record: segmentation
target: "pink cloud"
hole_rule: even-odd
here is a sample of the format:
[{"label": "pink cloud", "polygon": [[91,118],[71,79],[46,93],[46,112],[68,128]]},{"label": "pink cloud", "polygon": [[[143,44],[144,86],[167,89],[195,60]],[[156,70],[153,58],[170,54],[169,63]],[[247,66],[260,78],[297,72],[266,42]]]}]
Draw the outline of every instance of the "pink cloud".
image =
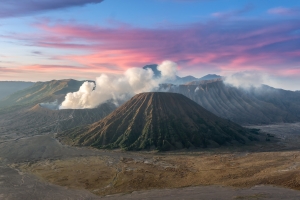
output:
[{"label": "pink cloud", "polygon": [[300,68],[294,68],[290,69],[284,69],[280,70],[280,74],[279,72],[278,75],[291,76],[299,76],[300,74]]},{"label": "pink cloud", "polygon": [[181,26],[151,29],[122,26],[114,28],[109,28],[71,23],[44,21],[33,25],[41,31],[34,33],[34,37],[24,34],[21,36],[15,35],[7,36],[17,40],[26,41],[28,45],[47,48],[70,50],[80,50],[81,53],[74,54],[70,53],[56,56],[56,59],[78,63],[81,67],[76,67],[56,65],[35,65],[23,68],[29,70],[47,71],[62,70],[71,70],[90,73],[91,72],[99,73],[103,72],[110,73],[119,73],[130,67],[141,67],[147,64],[158,63],[166,59],[172,60],[176,62],[180,65],[180,70],[184,73],[206,70],[217,71],[258,69],[272,72],[281,70],[281,68],[292,68],[296,65],[300,65],[300,35],[295,33],[300,27],[300,20],[265,21],[261,20],[246,21],[242,20],[212,21]]},{"label": "pink cloud", "polygon": [[20,73],[22,72],[18,69],[4,67],[0,67],[0,72],[3,73]]},{"label": "pink cloud", "polygon": [[83,80],[89,79],[93,80],[96,77],[103,72],[100,68],[71,66],[65,65],[48,65],[36,64],[34,65],[30,65],[20,66],[16,68],[8,68],[0,67],[0,71],[1,75],[0,79],[1,81],[6,80],[13,80],[36,81],[47,81],[50,79],[61,79],[70,78],[85,79]]},{"label": "pink cloud", "polygon": [[81,71],[88,70],[85,68],[72,66],[62,65],[43,65],[35,64],[37,65],[34,65],[24,66],[19,69],[25,70],[36,71],[46,72],[48,71],[61,70],[76,70]]},{"label": "pink cloud", "polygon": [[[92,63],[89,65],[85,65],[87,66],[82,67],[67,65],[48,65],[42,64],[28,65],[20,67],[19,68],[20,71],[26,72],[45,73],[60,73],[65,72],[84,73],[98,73],[96,74],[103,73],[103,72],[110,73],[115,72],[115,70],[107,70],[107,67],[111,67],[112,68],[114,66],[109,66],[109,64],[105,63]],[[76,60],[76,58],[72,58],[75,60]]]}]

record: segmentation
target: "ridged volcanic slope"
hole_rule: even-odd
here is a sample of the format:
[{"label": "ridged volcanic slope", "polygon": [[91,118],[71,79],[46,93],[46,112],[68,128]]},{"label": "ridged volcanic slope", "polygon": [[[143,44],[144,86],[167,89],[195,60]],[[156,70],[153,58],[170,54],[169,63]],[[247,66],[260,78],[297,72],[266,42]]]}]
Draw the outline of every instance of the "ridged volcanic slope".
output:
[{"label": "ridged volcanic slope", "polygon": [[92,146],[98,148],[122,148],[128,150],[154,149],[163,150],[169,150],[185,148],[198,147],[217,146],[225,144],[244,143],[255,138],[248,130],[228,120],[220,118],[206,110],[196,103],[183,95],[174,93],[163,93],[158,92],[154,93],[143,93],[135,96],[112,113],[103,119],[91,125],[66,131],[59,135],[60,139],[70,144],[77,145]]},{"label": "ridged volcanic slope", "polygon": [[224,84],[223,80],[216,80],[212,81],[204,81],[193,84],[181,85],[177,87],[173,87],[170,85],[166,85],[161,88],[165,91],[173,92],[182,94],[188,97],[209,111],[223,118],[229,119],[239,124],[245,125],[254,124],[286,123],[290,123],[300,121],[300,93],[272,88],[268,86],[264,86],[256,88],[242,89],[244,88],[238,88]]},{"label": "ridged volcanic slope", "polygon": [[114,104],[110,103],[105,103],[93,109],[78,109],[74,110],[70,109],[58,110],[52,110],[42,107],[38,104],[31,108],[24,108],[14,112],[3,114],[0,118],[0,127],[9,127],[6,129],[0,129],[0,135],[6,133],[6,131],[11,131],[20,134],[30,135],[35,134],[39,134],[47,132],[54,132],[67,130],[74,127],[86,125],[91,124],[98,121],[102,119],[112,112],[116,108]]},{"label": "ridged volcanic slope", "polygon": [[60,104],[64,99],[65,95],[70,92],[77,92],[80,87],[84,81],[78,81],[70,79],[65,80],[54,80],[46,82],[38,82],[33,85],[32,86],[16,92],[0,100],[0,109],[11,107],[15,106],[21,108],[25,106],[33,106],[39,103],[47,102],[51,102],[57,100]]}]

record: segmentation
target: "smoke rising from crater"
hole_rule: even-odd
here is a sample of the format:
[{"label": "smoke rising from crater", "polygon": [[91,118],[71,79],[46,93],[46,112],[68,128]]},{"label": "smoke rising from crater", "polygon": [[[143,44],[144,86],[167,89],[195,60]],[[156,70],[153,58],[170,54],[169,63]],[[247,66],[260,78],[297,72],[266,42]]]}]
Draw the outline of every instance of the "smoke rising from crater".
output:
[{"label": "smoke rising from crater", "polygon": [[59,105],[58,100],[56,100],[52,102],[48,102],[40,103],[40,106],[48,109],[54,110],[58,110],[59,109]]},{"label": "smoke rising from crater", "polygon": [[80,87],[79,91],[67,94],[65,98],[60,107],[60,109],[79,109],[94,108],[103,103],[111,99],[116,100],[126,100],[136,94],[143,92],[148,92],[152,91],[156,88],[162,83],[166,81],[175,79],[177,70],[177,64],[171,61],[165,61],[157,67],[160,72],[161,70],[161,77],[157,78],[154,77],[154,73],[151,69],[133,68],[126,70],[124,74],[119,76],[112,75],[102,74],[96,79],[95,83],[91,82],[86,82]]},{"label": "smoke rising from crater", "polygon": [[224,83],[227,84],[231,85],[235,87],[247,88],[254,87],[259,87],[263,84],[267,84],[266,83],[268,80],[268,76],[265,74],[258,71],[243,71],[245,72],[240,72],[230,75],[226,76]]}]

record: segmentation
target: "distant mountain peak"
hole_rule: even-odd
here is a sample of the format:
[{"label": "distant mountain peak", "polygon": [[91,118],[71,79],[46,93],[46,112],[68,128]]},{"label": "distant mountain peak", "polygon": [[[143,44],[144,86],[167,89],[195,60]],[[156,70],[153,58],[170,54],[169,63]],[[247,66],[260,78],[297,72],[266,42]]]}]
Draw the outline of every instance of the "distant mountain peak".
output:
[{"label": "distant mountain peak", "polygon": [[215,74],[208,74],[200,78],[198,79],[200,80],[205,80],[218,79],[222,78],[222,76]]},{"label": "distant mountain peak", "polygon": [[[180,85],[181,84],[186,84],[194,81],[209,80],[215,79],[222,78],[221,76],[214,74],[209,74],[201,78],[199,78],[199,79],[191,75],[186,76],[182,77],[176,76],[176,79],[172,81],[169,81],[169,83]],[[154,75],[156,78],[161,76],[161,72],[157,69],[158,65],[156,64],[151,64],[144,66],[143,69],[151,69],[153,71]]]},{"label": "distant mountain peak", "polygon": [[156,64],[149,64],[151,65],[147,65],[142,68],[145,69],[151,69],[153,72],[155,77],[160,77],[161,76],[161,72],[157,69],[158,65]]}]

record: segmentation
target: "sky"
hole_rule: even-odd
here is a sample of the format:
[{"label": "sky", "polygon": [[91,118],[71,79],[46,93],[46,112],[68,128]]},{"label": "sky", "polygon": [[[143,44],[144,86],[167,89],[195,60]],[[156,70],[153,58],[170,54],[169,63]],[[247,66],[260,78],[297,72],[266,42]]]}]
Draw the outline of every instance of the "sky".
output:
[{"label": "sky", "polygon": [[101,74],[122,74],[127,69],[133,67],[142,67],[148,64],[160,63],[165,60],[170,60],[179,64],[178,75],[183,76],[192,75],[196,77],[201,77],[207,74],[217,74],[225,76],[243,72],[252,72],[256,75],[265,77],[265,83],[272,86],[292,90],[300,90],[300,0],[274,0],[270,1],[252,0],[122,0],[2,0],[0,14],[0,80],[44,81],[71,78],[81,80],[93,80]]}]

